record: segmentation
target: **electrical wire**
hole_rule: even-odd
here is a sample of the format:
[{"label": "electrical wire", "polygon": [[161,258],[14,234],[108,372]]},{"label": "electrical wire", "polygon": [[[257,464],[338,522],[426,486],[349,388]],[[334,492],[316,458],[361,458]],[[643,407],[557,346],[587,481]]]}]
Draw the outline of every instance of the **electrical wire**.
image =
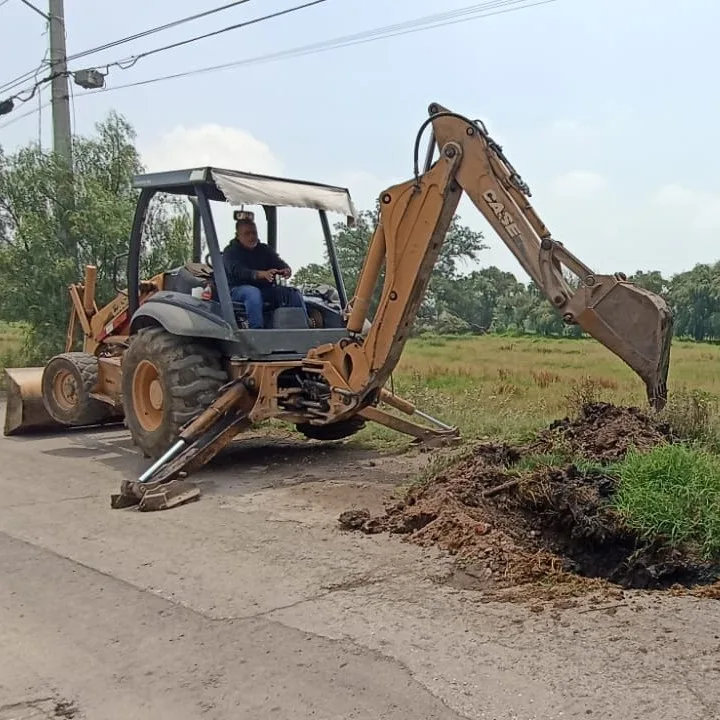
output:
[{"label": "electrical wire", "polygon": [[[80,97],[119,90],[228,69],[241,67],[314,54],[389,38],[433,29],[549,4],[558,0],[537,0],[533,3],[526,0],[492,0],[451,11],[435,14],[332,39],[277,52],[212,66],[112,86],[76,94]],[[25,117],[34,114],[38,110],[33,110],[14,117],[0,125],[0,130]],[[47,107],[48,103],[41,107]]]},{"label": "electrical wire", "polygon": [[495,0],[453,11],[436,14],[355,34],[246,59],[127,83],[78,94],[78,97],[140,86],[212,72],[304,56],[432,29],[553,3],[558,0],[537,0],[533,3],[526,0]]},{"label": "electrical wire", "polygon": [[[142,38],[196,20],[251,2],[253,0],[234,0],[236,1],[203,12],[181,18],[177,20],[136,33],[71,55],[66,58],[68,62]],[[0,93],[8,92],[16,87],[25,83],[39,71],[43,65],[36,69],[29,71],[18,77],[0,86]],[[1,7],[10,0],[0,0]]]},{"label": "electrical wire", "polygon": [[[32,78],[37,82],[37,75],[48,65],[47,60],[48,50],[47,48],[43,58],[40,64],[35,69],[28,71],[12,80],[0,85],[0,93],[6,93],[26,83]],[[45,30],[41,35],[45,35],[49,30],[49,23],[46,23]]]},{"label": "electrical wire", "polygon": [[4,129],[17,122],[27,117],[31,116],[48,107],[52,104],[49,100],[37,108],[21,113],[17,115],[13,114],[12,118],[0,125],[0,130]]},{"label": "electrical wire", "polygon": [[111,67],[116,66],[122,69],[128,69],[133,66],[141,59],[172,49],[178,48],[194,42],[216,36],[223,33],[246,27],[279,17],[293,13],[329,1],[327,0],[308,0],[308,2],[288,8],[276,12],[222,28],[200,35],[196,36],[160,47],[132,56],[126,60],[113,62],[103,66],[107,71]]},{"label": "electrical wire", "polygon": [[[71,82],[69,85],[69,91],[71,108],[72,116],[72,129],[77,127],[75,107],[75,98],[74,87]],[[75,144],[75,138],[74,133],[70,133],[71,148],[74,152]]]},{"label": "electrical wire", "polygon": [[42,11],[28,0],[19,0],[26,6],[42,17],[47,21],[50,21],[50,16]]},{"label": "electrical wire", "polygon": [[38,118],[38,147],[42,149],[42,89],[38,93],[38,106],[37,110]]},{"label": "electrical wire", "polygon": [[30,80],[37,77],[38,73],[45,67],[45,63],[42,63],[34,69],[25,73],[22,75],[17,77],[13,80],[9,81],[0,87],[0,93],[5,93],[25,84]]},{"label": "electrical wire", "polygon": [[253,1],[251,0],[234,0],[236,1],[203,12],[181,18],[177,20],[139,32],[133,35],[127,36],[68,56],[66,60],[70,61],[112,48],[165,30],[173,28],[186,23],[206,17],[211,15]]},{"label": "electrical wire", "polygon": [[[179,47],[227,32],[256,24],[296,12],[327,2],[329,0],[308,0],[307,2],[266,15],[255,18],[210,32],[147,51],[131,57],[124,61],[117,61],[104,66],[106,75],[110,68],[116,66],[122,69],[128,69],[136,64],[141,59],[162,52]],[[58,77],[61,73],[54,73],[35,83],[34,87],[16,93],[7,99],[26,102],[33,98],[39,86],[47,83]],[[61,74],[72,75],[72,70]],[[25,93],[29,93],[26,97],[22,97]]]}]

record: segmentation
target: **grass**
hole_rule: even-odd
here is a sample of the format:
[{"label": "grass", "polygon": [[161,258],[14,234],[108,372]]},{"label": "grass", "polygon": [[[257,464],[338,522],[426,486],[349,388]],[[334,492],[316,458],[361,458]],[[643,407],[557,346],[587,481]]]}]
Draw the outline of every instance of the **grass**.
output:
[{"label": "grass", "polygon": [[[594,340],[522,338],[487,336],[414,338],[407,345],[393,378],[394,392],[413,402],[418,408],[460,428],[463,437],[470,440],[488,438],[521,441],[540,427],[559,417],[564,417],[583,400],[599,400],[621,404],[646,405],[644,384],[623,362]],[[681,420],[697,437],[706,431],[716,415],[716,405],[720,396],[720,346],[674,341],[669,384],[672,399],[666,412],[668,419]],[[357,437],[379,449],[406,443],[405,439],[382,427],[370,426]]]},{"label": "grass", "polygon": [[620,478],[619,487],[614,499],[615,506],[627,525],[647,539],[662,538],[670,545],[675,547],[688,545],[697,549],[697,554],[706,559],[720,556],[720,457],[701,446],[665,445],[643,454],[631,452],[612,469]]}]

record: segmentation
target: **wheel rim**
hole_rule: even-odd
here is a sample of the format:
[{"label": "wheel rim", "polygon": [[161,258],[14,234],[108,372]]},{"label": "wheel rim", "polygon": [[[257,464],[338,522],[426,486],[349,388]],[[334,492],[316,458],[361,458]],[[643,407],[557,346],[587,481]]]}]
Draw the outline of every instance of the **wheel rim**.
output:
[{"label": "wheel rim", "polygon": [[64,369],[60,369],[55,375],[53,379],[53,393],[54,399],[58,406],[66,411],[75,408],[79,400],[77,383],[76,379],[71,371]]},{"label": "wheel rim", "polygon": [[146,432],[152,432],[158,429],[162,423],[164,403],[164,395],[160,379],[160,374],[156,366],[150,360],[142,360],[136,368],[133,378],[132,394],[134,411],[139,423]]}]

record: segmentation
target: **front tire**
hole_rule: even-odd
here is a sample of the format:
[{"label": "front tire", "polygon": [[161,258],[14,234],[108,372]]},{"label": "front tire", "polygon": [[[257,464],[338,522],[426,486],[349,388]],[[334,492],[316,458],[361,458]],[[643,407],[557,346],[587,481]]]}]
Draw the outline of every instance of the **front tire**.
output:
[{"label": "front tire", "polygon": [[215,347],[192,338],[173,335],[159,327],[140,328],[124,355],[122,365],[122,392],[126,423],[134,442],[146,456],[155,459],[161,456],[177,439],[181,428],[216,399],[219,390],[229,379],[223,367],[221,350]]}]

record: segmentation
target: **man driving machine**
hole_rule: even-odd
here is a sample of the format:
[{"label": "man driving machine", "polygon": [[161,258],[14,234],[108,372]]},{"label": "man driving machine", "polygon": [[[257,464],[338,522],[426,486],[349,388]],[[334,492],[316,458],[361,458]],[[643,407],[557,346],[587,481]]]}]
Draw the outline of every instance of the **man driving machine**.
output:
[{"label": "man driving machine", "polygon": [[274,308],[285,306],[302,308],[307,316],[307,310],[302,295],[297,288],[275,284],[275,276],[289,278],[291,274],[290,266],[271,248],[266,244],[259,242],[257,229],[252,212],[241,211],[235,213],[236,223],[236,234],[223,251],[223,261],[230,289],[231,298],[235,302],[242,302],[245,306],[250,329],[264,328],[263,303],[268,302]]}]

